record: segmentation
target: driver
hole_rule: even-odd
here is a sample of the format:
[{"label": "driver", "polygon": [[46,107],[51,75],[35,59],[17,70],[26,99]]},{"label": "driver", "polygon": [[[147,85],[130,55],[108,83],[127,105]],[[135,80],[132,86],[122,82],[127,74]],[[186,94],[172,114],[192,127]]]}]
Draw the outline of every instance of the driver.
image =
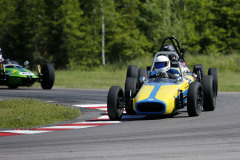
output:
[{"label": "driver", "polygon": [[174,46],[170,44],[167,44],[163,47],[163,51],[169,51],[176,52]]},{"label": "driver", "polygon": [[[167,51],[176,52],[177,53],[174,46],[170,44],[166,44],[163,48],[163,51]],[[181,48],[180,51],[180,55],[178,55],[180,60],[184,60],[183,55],[183,53],[181,53]],[[185,50],[184,51],[185,53]],[[171,57],[170,56],[170,58],[171,58]],[[173,58],[174,58],[174,57],[173,56]]]},{"label": "driver", "polygon": [[[167,51],[176,52],[176,51],[173,45],[169,44],[167,44],[163,47],[163,51]],[[175,56],[171,55],[169,57],[171,61],[177,61],[177,58]]]},{"label": "driver", "polygon": [[162,56],[158,56],[154,61],[154,69],[152,73],[151,72],[151,77],[157,77],[166,78],[177,79],[178,76],[179,78],[179,72],[178,72],[175,70],[170,69],[170,61],[168,57],[166,56],[160,55]]}]

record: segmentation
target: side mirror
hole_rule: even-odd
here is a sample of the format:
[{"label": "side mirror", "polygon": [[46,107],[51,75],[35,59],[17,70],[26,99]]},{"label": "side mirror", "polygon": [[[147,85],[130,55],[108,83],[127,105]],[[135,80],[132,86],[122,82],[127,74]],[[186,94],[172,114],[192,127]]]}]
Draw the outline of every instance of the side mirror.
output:
[{"label": "side mirror", "polygon": [[29,63],[30,62],[26,61],[24,63],[25,68],[29,68]]},{"label": "side mirror", "polygon": [[182,82],[183,79],[180,75],[176,80],[176,82]]},{"label": "side mirror", "polygon": [[147,75],[149,78],[151,66],[148,66],[146,67],[147,71]]},{"label": "side mirror", "polygon": [[151,69],[151,66],[148,66],[146,67],[147,71]]},{"label": "side mirror", "polygon": [[142,83],[146,82],[146,77],[140,77],[139,80],[140,83]]}]

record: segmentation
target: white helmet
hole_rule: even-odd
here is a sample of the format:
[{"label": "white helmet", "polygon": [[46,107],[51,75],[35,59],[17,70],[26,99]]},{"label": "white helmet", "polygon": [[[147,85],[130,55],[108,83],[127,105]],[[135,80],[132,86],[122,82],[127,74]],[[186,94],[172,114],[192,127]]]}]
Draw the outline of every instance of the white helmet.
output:
[{"label": "white helmet", "polygon": [[160,55],[162,56],[158,56],[154,61],[154,63],[155,69],[157,73],[166,72],[170,69],[170,61],[168,57],[166,56]]}]

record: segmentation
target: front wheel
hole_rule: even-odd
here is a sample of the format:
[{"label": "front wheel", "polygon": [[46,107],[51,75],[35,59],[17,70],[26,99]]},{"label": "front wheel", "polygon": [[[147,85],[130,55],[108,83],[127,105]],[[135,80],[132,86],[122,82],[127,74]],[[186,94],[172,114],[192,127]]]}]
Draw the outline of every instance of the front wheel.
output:
[{"label": "front wheel", "polygon": [[124,96],[122,88],[119,86],[112,86],[109,91],[108,94],[107,103],[107,107],[108,115],[110,120],[120,120],[122,116],[123,112],[123,104],[122,104]]},{"label": "front wheel", "polygon": [[203,105],[203,89],[201,83],[198,82],[194,82],[190,84],[187,96],[187,111],[189,116],[191,117],[195,116],[199,116],[199,115],[201,112]]},{"label": "front wheel", "polygon": [[49,63],[47,63],[43,65],[42,68],[42,78],[41,85],[43,89],[51,89],[53,86],[55,77],[55,73],[53,65]]}]

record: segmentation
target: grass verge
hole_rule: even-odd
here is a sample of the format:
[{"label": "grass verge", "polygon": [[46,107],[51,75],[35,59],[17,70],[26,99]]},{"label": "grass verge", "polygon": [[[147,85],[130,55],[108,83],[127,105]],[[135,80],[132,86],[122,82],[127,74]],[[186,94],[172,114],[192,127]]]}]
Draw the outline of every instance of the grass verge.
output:
[{"label": "grass verge", "polygon": [[206,73],[207,75],[208,69],[208,68],[213,67],[217,68],[218,70],[218,75],[219,91],[226,92],[240,92],[240,55],[238,54],[234,54],[232,55],[198,55],[192,56],[190,55],[186,56],[186,61],[189,68],[192,69],[195,64],[203,64]]},{"label": "grass verge", "polygon": [[71,71],[64,70],[60,71],[56,71],[56,80],[54,86],[54,87],[63,88],[74,88],[93,89],[108,89],[113,85],[119,85],[123,86],[125,80],[126,72],[125,70],[111,71],[103,71],[105,70],[99,71]]},{"label": "grass verge", "polygon": [[81,113],[82,112],[77,109],[73,108],[69,108],[61,105],[48,103],[40,101],[40,100],[24,98],[25,99],[13,99],[2,101],[0,101],[0,127],[1,129],[6,128],[22,128],[33,127],[51,124],[62,121],[70,120],[80,115]]}]

